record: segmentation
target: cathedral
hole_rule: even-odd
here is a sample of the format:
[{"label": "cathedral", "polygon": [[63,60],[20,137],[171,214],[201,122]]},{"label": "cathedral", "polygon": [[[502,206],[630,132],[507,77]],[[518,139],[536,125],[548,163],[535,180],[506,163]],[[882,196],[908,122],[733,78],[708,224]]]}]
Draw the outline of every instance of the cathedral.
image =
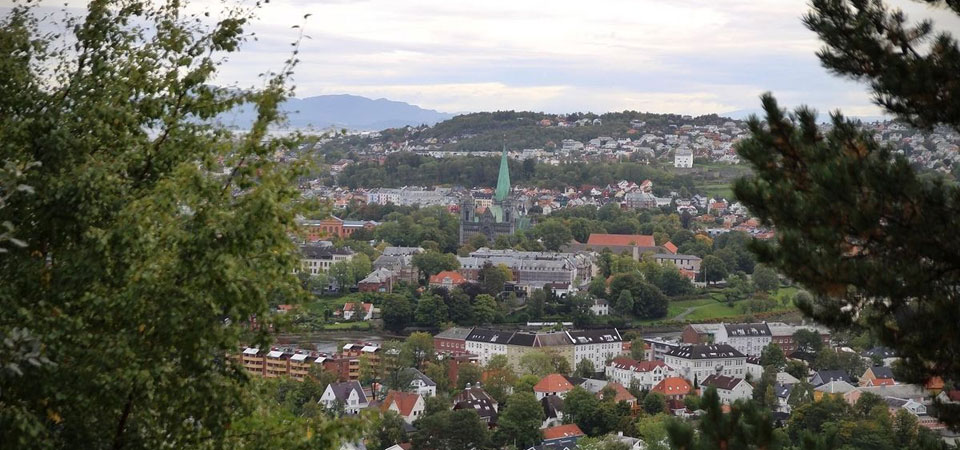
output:
[{"label": "cathedral", "polygon": [[529,227],[530,219],[520,215],[516,199],[511,196],[511,191],[507,151],[504,147],[501,158],[497,183],[492,205],[479,212],[473,196],[468,193],[460,200],[460,226],[459,241],[461,245],[475,235],[482,234],[492,243],[498,235],[511,235],[515,232]]}]

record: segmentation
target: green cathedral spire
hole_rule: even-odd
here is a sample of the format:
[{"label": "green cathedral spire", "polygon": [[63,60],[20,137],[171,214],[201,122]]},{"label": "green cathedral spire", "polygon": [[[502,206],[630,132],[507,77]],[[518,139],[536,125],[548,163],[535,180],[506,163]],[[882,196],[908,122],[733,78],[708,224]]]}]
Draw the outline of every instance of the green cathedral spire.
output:
[{"label": "green cathedral spire", "polygon": [[508,162],[507,151],[505,145],[504,146],[501,158],[498,179],[495,194],[495,200],[502,201],[507,198],[510,192],[510,180]]}]

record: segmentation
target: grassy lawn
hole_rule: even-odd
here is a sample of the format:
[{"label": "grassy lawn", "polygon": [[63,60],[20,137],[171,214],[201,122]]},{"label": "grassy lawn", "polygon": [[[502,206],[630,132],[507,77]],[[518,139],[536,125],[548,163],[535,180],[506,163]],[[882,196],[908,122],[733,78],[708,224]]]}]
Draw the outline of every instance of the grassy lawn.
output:
[{"label": "grassy lawn", "polygon": [[370,330],[372,325],[368,322],[342,322],[344,323],[328,324],[323,325],[323,330]]},{"label": "grassy lawn", "polygon": [[718,183],[716,184],[705,184],[700,186],[707,196],[714,197],[714,198],[719,197],[727,199],[734,199],[731,187],[731,183]]},{"label": "grassy lawn", "polygon": [[700,307],[714,303],[716,303],[714,300],[707,298],[677,301],[673,301],[669,303],[667,318],[672,318],[682,313],[692,307]]},{"label": "grassy lawn", "polygon": [[[742,308],[746,301],[735,302],[732,307],[727,305],[721,292],[705,292],[701,297],[685,300],[673,301],[669,303],[667,316],[660,319],[635,320],[633,325],[649,325],[654,323],[671,322],[689,308],[695,308],[691,312],[678,319],[677,322],[701,322],[721,319],[740,320],[746,316]],[[794,311],[796,309],[792,302],[785,306],[778,300],[784,296],[792,299],[799,289],[792,287],[782,287],[770,295],[778,301],[777,306],[769,311],[777,313]]]}]

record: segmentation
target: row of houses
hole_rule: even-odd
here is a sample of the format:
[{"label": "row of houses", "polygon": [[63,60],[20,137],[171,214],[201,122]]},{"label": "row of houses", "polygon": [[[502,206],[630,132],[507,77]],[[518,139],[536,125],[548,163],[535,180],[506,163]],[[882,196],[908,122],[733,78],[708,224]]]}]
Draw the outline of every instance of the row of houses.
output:
[{"label": "row of houses", "polygon": [[[520,361],[525,354],[537,350],[551,352],[561,356],[573,367],[582,360],[589,360],[599,372],[607,360],[617,357],[625,351],[623,339],[617,329],[602,329],[543,332],[503,331],[478,327],[470,330],[465,336],[462,343],[464,351],[477,355],[479,363],[485,364],[495,355],[505,355],[513,368],[520,368]],[[453,339],[446,337],[442,338],[445,344]]]},{"label": "row of houses", "polygon": [[273,348],[268,350],[251,347],[245,348],[232,357],[243,366],[248,373],[268,378],[288,377],[301,382],[309,375],[312,370],[321,370],[336,374],[339,380],[359,380],[361,358],[365,358],[375,365],[380,361],[381,346],[373,343],[348,343],[337,353],[331,353]]},{"label": "row of houses", "polygon": [[772,343],[776,343],[787,356],[799,350],[794,335],[801,330],[806,330],[819,335],[824,346],[830,346],[830,334],[827,329],[810,325],[792,325],[778,322],[770,323],[729,324],[721,323],[690,324],[685,326],[681,333],[681,342],[685,344],[700,344],[709,343],[728,344],[742,353],[749,356],[759,356],[764,348]]}]

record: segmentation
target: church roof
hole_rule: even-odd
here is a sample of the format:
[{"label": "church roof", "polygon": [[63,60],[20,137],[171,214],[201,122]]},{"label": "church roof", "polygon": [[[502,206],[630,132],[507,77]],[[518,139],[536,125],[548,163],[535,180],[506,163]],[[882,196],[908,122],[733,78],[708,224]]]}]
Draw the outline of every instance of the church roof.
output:
[{"label": "church roof", "polygon": [[510,182],[508,160],[506,148],[504,147],[501,157],[498,179],[494,199],[498,201],[502,201],[506,199],[510,193]]}]

